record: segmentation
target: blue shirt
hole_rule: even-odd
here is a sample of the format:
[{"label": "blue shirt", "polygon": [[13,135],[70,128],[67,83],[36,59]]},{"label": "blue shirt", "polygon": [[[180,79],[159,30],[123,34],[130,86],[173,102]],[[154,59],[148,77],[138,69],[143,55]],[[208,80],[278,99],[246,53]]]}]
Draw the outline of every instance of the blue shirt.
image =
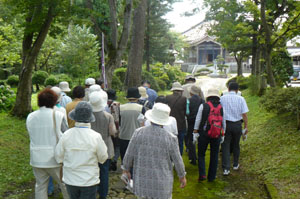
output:
[{"label": "blue shirt", "polygon": [[249,112],[246,102],[244,98],[244,97],[237,95],[236,92],[232,91],[231,90],[228,94],[224,95],[220,98],[220,101],[224,111],[224,116],[225,120],[234,122],[242,120],[242,114]]},{"label": "blue shirt", "polygon": [[156,91],[150,88],[146,87],[145,87],[147,92],[148,98],[149,101],[152,102],[153,105],[157,97],[158,96]]},{"label": "blue shirt", "polygon": [[66,105],[71,102],[72,102],[72,99],[68,96],[65,94],[67,93],[61,92],[61,96],[62,96],[60,104],[62,107],[66,108]]}]

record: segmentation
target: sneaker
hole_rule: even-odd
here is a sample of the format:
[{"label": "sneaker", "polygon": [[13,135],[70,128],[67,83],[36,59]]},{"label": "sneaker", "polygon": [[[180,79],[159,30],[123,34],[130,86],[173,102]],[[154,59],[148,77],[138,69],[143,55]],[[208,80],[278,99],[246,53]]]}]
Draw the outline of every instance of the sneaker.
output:
[{"label": "sneaker", "polygon": [[230,170],[224,169],[223,174],[224,176],[228,176],[230,174]]},{"label": "sneaker", "polygon": [[238,164],[237,166],[233,166],[233,170],[236,170],[234,171],[238,170],[240,165]]},{"label": "sneaker", "polygon": [[198,182],[206,180],[208,178],[205,176],[201,176],[198,178]]}]

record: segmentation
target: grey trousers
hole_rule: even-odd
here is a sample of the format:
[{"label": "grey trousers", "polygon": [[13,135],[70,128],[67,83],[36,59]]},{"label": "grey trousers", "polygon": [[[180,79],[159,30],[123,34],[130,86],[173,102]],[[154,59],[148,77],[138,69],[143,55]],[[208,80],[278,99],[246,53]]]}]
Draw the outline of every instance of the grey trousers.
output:
[{"label": "grey trousers", "polygon": [[35,190],[35,198],[38,199],[48,199],[47,188],[48,188],[49,176],[51,176],[60,186],[62,193],[64,199],[69,199],[69,197],[66,189],[65,184],[61,183],[60,180],[60,167],[54,168],[39,168],[33,167],[33,172],[36,179]]},{"label": "grey trousers", "polygon": [[242,133],[242,122],[232,122],[226,121],[226,128],[225,139],[222,145],[222,168],[225,169],[230,170],[231,165],[230,156],[230,146],[232,143],[233,151],[233,166],[237,166],[239,162],[240,148],[240,140]]}]

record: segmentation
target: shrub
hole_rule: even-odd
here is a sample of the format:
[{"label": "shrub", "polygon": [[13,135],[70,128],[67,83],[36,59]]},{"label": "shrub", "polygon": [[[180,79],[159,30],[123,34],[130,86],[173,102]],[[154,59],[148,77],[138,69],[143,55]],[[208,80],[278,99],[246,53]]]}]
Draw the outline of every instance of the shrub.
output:
[{"label": "shrub", "polygon": [[15,95],[13,90],[8,86],[0,85],[0,111],[10,111],[12,108],[15,102]]},{"label": "shrub", "polygon": [[58,79],[58,83],[64,81],[65,81],[69,83],[69,87],[72,88],[73,84],[73,82],[71,78],[66,74],[63,73],[61,74],[56,75],[57,81]]},{"label": "shrub", "polygon": [[59,81],[54,75],[50,75],[45,81],[44,85],[47,86],[56,86],[59,82]]},{"label": "shrub", "polygon": [[117,76],[119,80],[123,83],[125,82],[126,72],[127,72],[127,68],[119,68],[114,70],[114,75]]},{"label": "shrub", "polygon": [[247,89],[249,86],[250,82],[249,77],[237,76],[238,77],[234,77],[228,80],[226,84],[227,88],[229,84],[229,83],[233,82],[237,82],[239,85],[239,89],[242,90]]},{"label": "shrub", "polygon": [[40,85],[44,85],[45,81],[48,77],[49,76],[47,72],[43,71],[37,71],[33,74],[32,79],[32,83],[35,84]]},{"label": "shrub", "polygon": [[300,88],[291,87],[287,88],[268,88],[265,94],[261,99],[260,102],[263,108],[270,112],[274,112],[278,114],[287,113],[292,113],[292,114],[297,116],[297,121],[298,129],[300,129]]},{"label": "shrub", "polygon": [[12,75],[8,77],[7,82],[11,87],[16,86],[18,85],[19,81],[19,76],[15,75]]},{"label": "shrub", "polygon": [[116,90],[117,91],[121,91],[122,89],[123,84],[118,77],[119,76],[114,75],[112,78],[112,89]]},{"label": "shrub", "polygon": [[151,88],[157,91],[161,89],[160,88],[157,82],[151,73],[147,71],[142,71],[142,79],[144,80],[148,80],[151,84]]},{"label": "shrub", "polygon": [[155,79],[157,83],[159,86],[160,90],[166,90],[167,89],[167,85],[165,81],[159,78],[155,77]]}]

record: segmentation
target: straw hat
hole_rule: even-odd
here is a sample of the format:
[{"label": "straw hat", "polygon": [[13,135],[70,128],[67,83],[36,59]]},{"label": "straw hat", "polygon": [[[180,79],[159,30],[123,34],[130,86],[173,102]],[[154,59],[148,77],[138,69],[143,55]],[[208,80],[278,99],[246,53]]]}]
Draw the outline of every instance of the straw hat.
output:
[{"label": "straw hat", "polygon": [[89,95],[89,101],[92,107],[94,113],[95,112],[103,111],[107,105],[107,95],[106,95],[102,92],[94,92]]},{"label": "straw hat", "polygon": [[57,101],[58,103],[61,102],[62,95],[61,94],[62,91],[61,90],[59,87],[53,86],[55,87],[51,87],[51,91],[52,89],[58,96],[58,100]]},{"label": "straw hat", "polygon": [[142,98],[148,98],[147,91],[146,93],[146,88],[142,86],[141,86],[139,87],[138,88],[139,92]]},{"label": "straw hat", "polygon": [[85,81],[85,85],[90,86],[95,84],[95,79],[93,78],[87,78]]},{"label": "straw hat", "polygon": [[153,123],[160,125],[167,125],[171,123],[171,120],[169,116],[170,112],[170,108],[168,105],[161,103],[155,103],[152,109],[147,111],[145,114],[145,117],[150,121]]},{"label": "straw hat", "polygon": [[178,90],[179,91],[183,91],[182,85],[178,82],[174,82],[172,85],[171,91]]},{"label": "straw hat", "polygon": [[69,118],[77,122],[86,123],[90,123],[95,121],[95,118],[92,112],[93,112],[92,107],[88,102],[82,101],[78,103],[74,110],[72,110],[69,114]]},{"label": "straw hat", "polygon": [[139,88],[133,87],[128,89],[126,98],[131,99],[139,99],[141,96],[138,89]]},{"label": "straw hat", "polygon": [[190,87],[190,91],[189,92],[194,95],[200,95],[201,93],[201,87],[197,85],[193,85]]},{"label": "straw hat", "polygon": [[208,89],[207,96],[206,98],[210,97],[215,96],[220,98],[220,94],[218,89],[210,88],[212,89]]},{"label": "straw hat", "polygon": [[70,92],[71,90],[69,87],[69,83],[65,81],[59,83],[59,88],[60,88],[62,92]]}]

